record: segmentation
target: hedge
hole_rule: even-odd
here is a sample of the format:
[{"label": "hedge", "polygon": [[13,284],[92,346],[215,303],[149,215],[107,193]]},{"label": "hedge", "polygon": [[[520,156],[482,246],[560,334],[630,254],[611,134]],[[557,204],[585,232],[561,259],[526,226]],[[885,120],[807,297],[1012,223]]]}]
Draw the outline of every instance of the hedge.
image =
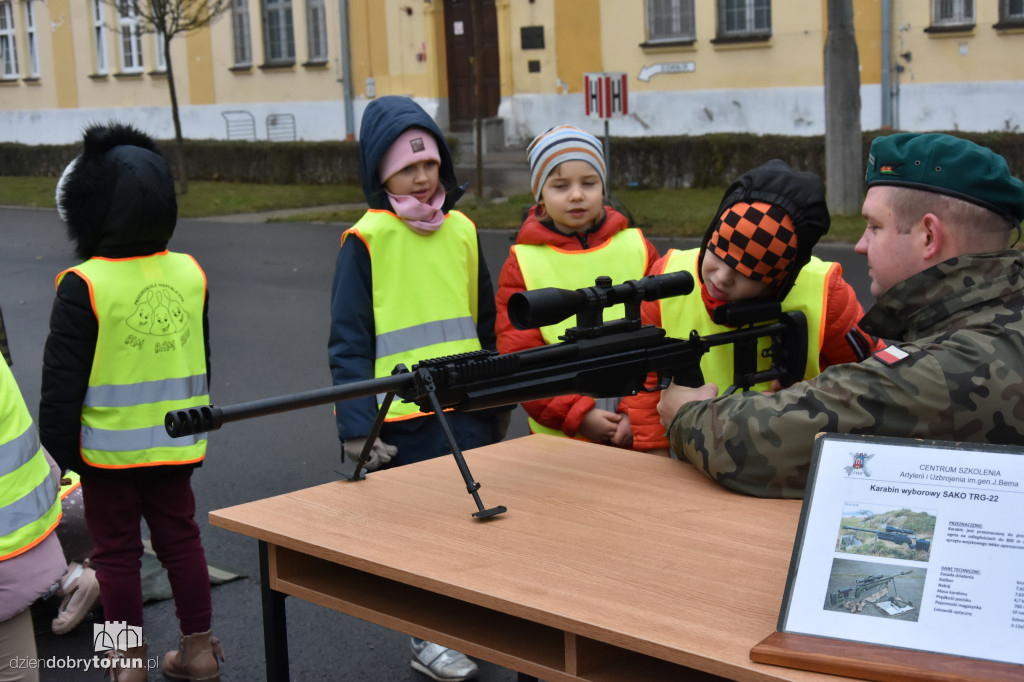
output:
[{"label": "hedge", "polygon": [[[702,136],[681,136],[612,138],[609,185],[613,187],[670,188],[726,186],[737,175],[772,158],[781,158],[797,168],[825,175],[824,140],[822,136],[798,137],[743,134],[715,134]],[[202,180],[286,184],[360,184],[358,166],[358,142],[266,142],[186,140],[184,146],[190,180]],[[68,162],[78,151],[79,145],[51,145],[33,146],[14,143],[0,143],[0,175],[58,177]],[[1024,178],[1024,133],[967,133],[952,131],[953,135],[966,138],[993,149],[1005,157],[1014,175]],[[160,146],[171,162],[176,158],[177,148],[173,141],[163,141]],[[864,132],[864,160],[871,140],[882,132]],[[461,152],[458,139],[448,140],[456,159]]]}]

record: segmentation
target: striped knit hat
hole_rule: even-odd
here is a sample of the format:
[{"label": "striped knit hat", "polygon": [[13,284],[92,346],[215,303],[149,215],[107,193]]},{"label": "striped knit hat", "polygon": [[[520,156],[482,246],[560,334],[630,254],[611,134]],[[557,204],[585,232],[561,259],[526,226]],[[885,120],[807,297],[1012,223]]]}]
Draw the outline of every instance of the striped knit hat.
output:
[{"label": "striped knit hat", "polygon": [[549,174],[561,163],[572,160],[580,160],[589,163],[598,173],[604,186],[606,171],[602,144],[596,137],[574,126],[564,125],[554,127],[537,136],[528,147],[527,151],[530,165],[532,190],[536,201],[540,201],[542,188]]}]

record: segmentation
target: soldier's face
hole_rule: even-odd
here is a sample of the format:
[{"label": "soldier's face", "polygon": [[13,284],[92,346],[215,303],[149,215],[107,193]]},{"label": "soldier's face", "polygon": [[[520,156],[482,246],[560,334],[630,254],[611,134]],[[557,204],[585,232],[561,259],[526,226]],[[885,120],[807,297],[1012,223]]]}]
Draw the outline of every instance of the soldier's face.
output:
[{"label": "soldier's face", "polygon": [[868,189],[862,209],[862,213],[866,221],[865,231],[855,247],[856,252],[867,257],[871,282],[870,291],[877,298],[895,285],[921,270],[918,254],[915,250],[916,240],[912,238],[917,230],[916,226],[910,232],[898,232],[897,221],[890,199],[891,187],[878,186]]}]

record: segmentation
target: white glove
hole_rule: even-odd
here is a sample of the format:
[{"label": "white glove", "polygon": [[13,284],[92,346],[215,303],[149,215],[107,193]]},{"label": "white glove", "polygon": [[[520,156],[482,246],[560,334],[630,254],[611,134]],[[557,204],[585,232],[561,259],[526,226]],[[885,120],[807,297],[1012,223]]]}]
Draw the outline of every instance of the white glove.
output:
[{"label": "white glove", "polygon": [[[364,464],[365,471],[374,471],[389,463],[397,453],[397,446],[387,444],[377,437],[370,450],[370,459]],[[348,438],[342,442],[343,454],[353,462],[358,462],[367,437]]]}]

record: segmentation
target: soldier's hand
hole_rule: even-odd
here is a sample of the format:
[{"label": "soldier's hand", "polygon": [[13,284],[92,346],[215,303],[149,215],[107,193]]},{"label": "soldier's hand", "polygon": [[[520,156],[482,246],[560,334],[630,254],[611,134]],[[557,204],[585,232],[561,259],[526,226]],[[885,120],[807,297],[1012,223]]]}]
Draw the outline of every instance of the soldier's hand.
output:
[{"label": "soldier's hand", "polygon": [[[369,459],[364,465],[365,471],[374,471],[389,463],[397,454],[397,446],[387,444],[378,437],[374,442],[369,453]],[[341,442],[344,455],[353,461],[358,462],[367,437],[349,438]]]},{"label": "soldier's hand", "polygon": [[712,383],[707,383],[699,388],[691,388],[677,385],[673,382],[667,388],[663,390],[657,407],[661,423],[666,429],[670,428],[671,424],[680,408],[687,403],[715,398],[718,394],[718,387]]}]

